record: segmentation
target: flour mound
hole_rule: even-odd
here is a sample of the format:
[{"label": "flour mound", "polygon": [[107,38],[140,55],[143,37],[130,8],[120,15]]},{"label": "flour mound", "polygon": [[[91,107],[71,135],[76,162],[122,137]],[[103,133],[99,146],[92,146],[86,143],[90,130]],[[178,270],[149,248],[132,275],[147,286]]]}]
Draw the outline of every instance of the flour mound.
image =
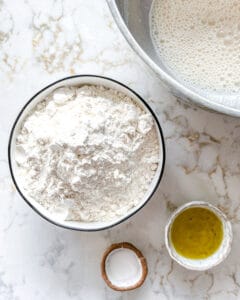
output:
[{"label": "flour mound", "polygon": [[67,87],[56,89],[43,101],[38,104],[28,115],[24,121],[16,140],[17,145],[15,158],[18,166],[17,171],[25,194],[53,213],[62,213],[63,219],[89,222],[98,221],[109,221],[122,216],[142,200],[156,172],[159,161],[159,146],[157,134],[152,116],[144,111],[127,96],[117,91],[103,87],[88,85],[81,87]]}]

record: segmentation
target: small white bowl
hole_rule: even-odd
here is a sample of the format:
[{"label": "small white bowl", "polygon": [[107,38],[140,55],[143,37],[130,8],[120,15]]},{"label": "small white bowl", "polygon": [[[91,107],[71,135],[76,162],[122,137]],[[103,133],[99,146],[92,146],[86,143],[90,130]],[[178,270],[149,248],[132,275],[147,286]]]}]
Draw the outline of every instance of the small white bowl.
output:
[{"label": "small white bowl", "polygon": [[[141,209],[151,198],[158,186],[162,177],[165,163],[165,148],[162,130],[157,117],[147,103],[135,92],[123,84],[115,80],[101,76],[89,75],[76,75],[59,80],[45,87],[30,99],[20,112],[12,128],[9,140],[8,151],[8,156],[10,171],[13,181],[19,193],[22,197],[37,213],[50,222],[56,225],[69,229],[87,231],[95,231],[109,228],[122,222],[130,217]],[[14,157],[15,151],[15,143],[17,134],[21,126],[22,122],[26,117],[30,110],[34,107],[48,95],[57,88],[65,86],[81,86],[86,84],[89,85],[100,85],[120,91],[133,99],[140,107],[153,116],[154,120],[154,126],[155,126],[159,141],[159,164],[154,177],[145,196],[136,207],[132,208],[127,214],[115,220],[108,222],[93,222],[89,223],[85,222],[67,221],[62,220],[62,218],[52,214],[37,202],[33,199],[31,199],[25,195],[16,171],[17,167]]]},{"label": "small white bowl", "polygon": [[[184,267],[191,270],[204,271],[209,269],[221,263],[228,255],[230,253],[232,240],[232,227],[230,221],[228,221],[224,213],[214,206],[206,202],[198,201],[194,201],[186,204],[180,207],[173,213],[168,222],[165,228],[165,243],[170,256],[178,263]],[[205,208],[211,211],[219,217],[222,222],[223,226],[223,240],[218,250],[212,255],[207,258],[203,259],[192,259],[186,258],[178,254],[171,242],[171,227],[173,223],[177,216],[185,210],[193,207],[198,207]]]}]

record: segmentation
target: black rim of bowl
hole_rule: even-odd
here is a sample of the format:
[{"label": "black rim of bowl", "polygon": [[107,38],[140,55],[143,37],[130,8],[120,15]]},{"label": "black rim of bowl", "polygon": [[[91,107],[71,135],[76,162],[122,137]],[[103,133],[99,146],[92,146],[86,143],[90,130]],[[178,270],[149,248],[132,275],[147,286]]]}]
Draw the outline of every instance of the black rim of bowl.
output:
[{"label": "black rim of bowl", "polygon": [[[76,75],[65,77],[52,83],[48,85],[43,88],[32,97],[27,102],[20,111],[16,119],[13,124],[10,134],[8,145],[8,158],[10,173],[15,186],[17,190],[20,195],[31,208],[39,215],[44,219],[53,224],[62,228],[78,231],[92,232],[99,231],[111,228],[125,221],[142,209],[149,201],[152,197],[156,191],[159,185],[162,178],[164,172],[166,156],[165,149],[165,145],[163,133],[161,126],[155,113],[147,103],[140,95],[130,88],[124,84],[114,79],[108,77],[89,74],[85,74],[81,75]],[[59,83],[71,79],[76,78],[80,78],[82,77],[87,77],[98,78],[113,82],[127,89],[138,98],[151,113],[154,118],[158,128],[160,135],[161,139],[162,153],[162,164],[160,173],[157,181],[152,191],[148,197],[140,207],[129,214],[125,217],[109,225],[103,226],[99,228],[77,228],[73,226],[69,225],[64,225],[48,217],[39,211],[24,195],[19,187],[14,174],[12,164],[11,151],[13,135],[15,131],[16,126],[20,118],[25,110],[32,101],[39,95],[47,89]]]}]

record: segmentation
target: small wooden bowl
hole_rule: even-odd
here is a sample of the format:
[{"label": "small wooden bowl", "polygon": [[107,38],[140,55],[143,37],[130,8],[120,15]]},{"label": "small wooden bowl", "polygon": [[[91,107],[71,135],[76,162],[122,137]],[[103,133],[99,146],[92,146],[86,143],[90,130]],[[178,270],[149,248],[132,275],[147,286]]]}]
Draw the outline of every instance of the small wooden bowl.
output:
[{"label": "small wooden bowl", "polygon": [[[101,263],[101,269],[102,277],[108,286],[114,290],[119,291],[129,291],[140,287],[144,282],[148,273],[147,261],[141,252],[141,251],[131,244],[126,242],[122,242],[120,243],[113,244],[108,248],[107,248],[103,255],[103,257]],[[130,250],[134,252],[138,258],[140,262],[142,269],[142,274],[140,278],[134,285],[121,287],[113,284],[107,275],[106,268],[106,261],[108,257],[111,252],[117,249],[122,249],[120,248],[125,248]]]}]

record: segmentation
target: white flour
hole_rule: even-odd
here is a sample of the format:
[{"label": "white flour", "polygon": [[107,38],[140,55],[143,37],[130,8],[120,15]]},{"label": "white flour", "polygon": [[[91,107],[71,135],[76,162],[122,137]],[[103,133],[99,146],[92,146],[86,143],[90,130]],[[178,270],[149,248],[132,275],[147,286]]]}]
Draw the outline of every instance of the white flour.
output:
[{"label": "white flour", "polygon": [[53,213],[62,213],[62,218],[66,220],[89,221],[105,221],[112,220],[123,215],[142,200],[155,174],[159,161],[159,150],[158,139],[152,116],[144,111],[125,95],[114,90],[96,86],[84,86],[79,88],[60,88],[55,91],[33,109],[23,123],[17,138],[16,158],[19,178],[23,179],[21,183],[24,189],[25,194],[38,202]]}]

